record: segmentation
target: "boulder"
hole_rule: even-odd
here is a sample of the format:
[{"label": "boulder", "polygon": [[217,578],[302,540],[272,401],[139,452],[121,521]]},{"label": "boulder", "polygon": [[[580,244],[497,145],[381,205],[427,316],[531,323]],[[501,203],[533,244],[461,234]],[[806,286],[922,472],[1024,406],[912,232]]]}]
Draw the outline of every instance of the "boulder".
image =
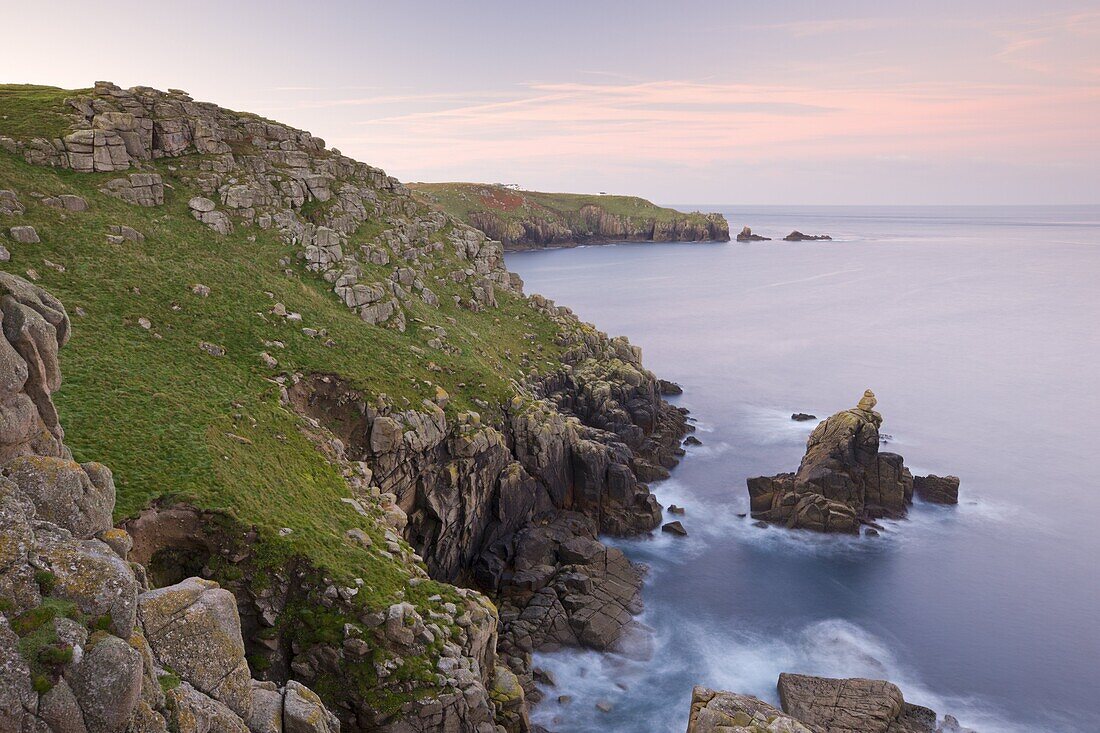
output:
[{"label": "boulder", "polygon": [[283,733],[339,733],[340,729],[339,721],[324,705],[320,698],[308,688],[292,679],[287,682],[283,703]]},{"label": "boulder", "polygon": [[10,227],[9,233],[13,241],[23,244],[33,244],[41,241],[37,232],[33,226],[25,225]]},{"label": "boulder", "polygon": [[716,691],[700,686],[693,687],[687,733],[819,733],[755,697],[735,694],[730,692]]},{"label": "boulder", "polygon": [[944,504],[957,504],[960,479],[954,476],[948,476],[942,477],[934,475],[914,477],[913,482],[914,493],[925,502]]},{"label": "boulder", "polygon": [[90,644],[82,659],[66,678],[80,707],[88,733],[118,733],[124,731],[141,695],[142,677],[142,662],[140,654],[125,641],[115,636],[107,636],[93,645]]},{"label": "boulder", "polygon": [[662,526],[662,531],[680,536],[687,536],[687,532],[680,521],[677,520],[666,523]]},{"label": "boulder", "polygon": [[784,673],[778,679],[778,691],[784,712],[800,721],[810,728],[821,733],[936,733],[936,713],[928,709],[906,703],[899,688],[886,681],[857,678],[835,679]]},{"label": "boulder", "polygon": [[807,421],[815,420],[818,418],[814,415],[800,412],[792,414],[791,420],[800,422]]},{"label": "boulder", "polygon": [[251,714],[251,681],[241,634],[240,618],[233,595],[213,581],[190,578],[175,585],[146,592],[139,597],[140,619],[153,654],[161,666],[168,667],[198,690],[223,703],[245,720]]}]

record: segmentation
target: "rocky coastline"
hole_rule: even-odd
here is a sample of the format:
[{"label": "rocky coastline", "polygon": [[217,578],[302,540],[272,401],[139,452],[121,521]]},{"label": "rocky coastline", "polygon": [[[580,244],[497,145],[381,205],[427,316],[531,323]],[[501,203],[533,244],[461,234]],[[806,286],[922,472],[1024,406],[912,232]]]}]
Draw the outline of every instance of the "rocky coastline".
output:
[{"label": "rocky coastline", "polygon": [[559,248],[617,242],[726,242],[730,240],[729,224],[720,213],[685,213],[661,207],[639,198],[607,195],[587,196],[526,191],[500,185],[444,183],[440,184],[413,184],[412,189],[428,201],[501,243],[505,250]]},{"label": "rocky coastline", "polygon": [[[315,557],[297,554],[272,565],[270,529],[242,523],[226,510],[162,497],[111,528],[111,504],[101,510],[97,530],[119,538],[127,551],[109,563],[142,562],[133,579],[121,569],[122,605],[135,609],[143,592],[159,599],[175,588],[183,606],[216,605],[227,619],[242,691],[253,673],[261,696],[319,693],[328,729],[401,731],[528,731],[528,695],[535,696],[531,652],[565,644],[612,649],[640,609],[641,569],[597,537],[653,531],[663,514],[647,483],[664,478],[682,455],[680,440],[689,430],[684,414],[661,397],[672,387],[642,367],[640,351],[623,338],[609,338],[544,297],[523,295],[520,281],[503,267],[500,245],[473,228],[417,204],[399,181],[341,155],[310,134],[192,100],[186,94],[98,83],[91,92],[64,100],[70,130],[59,138],[0,139],[0,148],[32,165],[111,175],[96,193],[140,209],[167,209],[185,187],[183,211],[217,238],[236,237],[240,231],[275,231],[296,253],[277,262],[286,277],[323,279],[333,297],[361,320],[360,328],[427,332],[426,348],[453,355],[447,332],[458,319],[440,314],[434,325],[423,316],[446,307],[474,313],[493,312],[506,300],[553,328],[554,361],[511,382],[511,398],[498,406],[475,396],[483,411],[453,409],[445,389],[416,405],[364,390],[333,372],[286,370],[268,350],[258,358],[285,409],[299,418],[299,431],[347,483],[341,507],[353,519],[341,542],[365,555],[400,586],[393,601],[375,605],[372,581],[335,574]],[[48,396],[60,383],[55,356],[71,328],[60,303],[31,283],[7,275],[11,292],[30,292],[54,330],[40,338],[25,363],[45,362],[53,371],[18,399],[20,443],[3,456],[61,455],[61,430]],[[150,639],[164,670],[132,678],[126,694],[150,707],[121,705],[118,721],[94,730],[173,731],[237,730],[203,712],[181,716],[154,694],[169,674],[179,676],[187,695],[214,689],[183,662],[204,652],[178,639],[171,657]],[[63,729],[44,719],[31,677],[0,700],[23,729]],[[31,594],[3,617],[15,623],[43,607],[43,596]],[[268,730],[250,721],[244,692],[237,691],[229,709],[252,731]],[[301,321],[302,316],[276,302],[261,317],[269,323]],[[78,674],[63,657],[79,645],[63,644],[51,678]],[[12,216],[24,217],[26,192],[4,191]],[[228,359],[228,347],[202,340],[197,350],[212,359]],[[119,224],[118,244],[145,243],[145,233]],[[30,430],[30,402],[48,429],[25,446]],[[93,691],[83,706],[108,705],[114,689]],[[128,616],[111,627],[124,645],[133,625]],[[45,477],[39,481],[61,506],[70,499]],[[218,297],[202,283],[189,286],[193,299]],[[323,329],[305,327],[306,338],[325,339]],[[206,710],[215,704],[197,697],[191,708]],[[7,383],[17,383],[21,367],[13,363]],[[229,439],[248,445],[242,426]],[[154,332],[153,321],[142,317],[137,327]],[[282,342],[268,339],[263,346],[278,353]],[[93,569],[92,582],[114,576]],[[17,652],[10,662],[24,680]]]},{"label": "rocky coastline", "polygon": [[[90,181],[78,194],[3,187],[0,210],[13,250],[0,259],[24,267],[26,278],[0,270],[0,526],[0,731],[87,733],[335,733],[343,731],[525,733],[539,695],[531,654],[567,646],[620,651],[641,611],[644,569],[599,537],[647,534],[661,528],[665,513],[649,487],[676,466],[691,428],[685,411],[663,399],[682,390],[645,369],[639,348],[602,333],[550,299],[523,293],[522,282],[504,267],[501,242],[441,211],[426,208],[402,183],[325,145],[309,133],[170,92],[101,83],[60,103],[64,132],[25,139],[0,136],[5,171],[60,169]],[[255,414],[277,413],[263,469],[276,471],[299,439],[312,459],[288,494],[262,496],[261,504],[319,503],[275,515],[292,527],[249,519],[230,493],[214,500],[170,486],[128,512],[117,508],[136,491],[98,462],[75,463],[53,398],[62,385],[59,352],[76,329],[86,344],[120,338],[100,321],[74,326],[62,302],[32,280],[67,268],[32,248],[72,237],[152,268],[173,228],[213,250],[237,248],[224,266],[266,269],[330,311],[315,323],[269,293],[238,322],[188,340],[186,354],[211,371],[246,352],[248,377],[229,389],[206,458],[227,474],[265,439]],[[790,526],[846,531],[870,517],[901,514],[914,493],[932,502],[957,498],[957,478],[909,476],[900,459],[878,451],[879,417],[871,394],[858,407],[821,423],[799,474],[749,480],[754,514]],[[726,730],[763,715],[768,730],[834,730],[819,712],[822,684],[790,679],[779,688],[790,723],[765,705],[702,691],[688,730]],[[167,315],[218,303],[222,293],[190,278],[173,290],[164,313],[120,317],[136,358],[187,326]],[[587,211],[584,230],[619,241],[634,235],[729,240],[725,219],[660,227]],[[371,380],[344,373],[375,351],[401,347],[403,372],[385,392],[371,387]],[[857,714],[869,706],[859,694],[889,699],[891,733],[926,733],[898,716],[917,716],[886,683],[846,686]],[[112,217],[90,235],[80,222],[102,210]],[[128,298],[141,296],[141,286],[110,284]],[[506,341],[466,340],[475,328]],[[310,490],[331,476],[323,503]],[[151,442],[137,422],[122,427]],[[350,342],[355,360],[336,358]]]}]

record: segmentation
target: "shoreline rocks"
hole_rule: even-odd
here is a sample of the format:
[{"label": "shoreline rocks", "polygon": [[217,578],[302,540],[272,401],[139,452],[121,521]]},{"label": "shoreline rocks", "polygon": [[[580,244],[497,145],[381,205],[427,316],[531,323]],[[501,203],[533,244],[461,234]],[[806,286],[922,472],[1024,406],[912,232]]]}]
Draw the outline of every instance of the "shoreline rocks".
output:
[{"label": "shoreline rocks", "polygon": [[858,678],[836,679],[781,672],[777,684],[781,710],[755,697],[697,686],[693,689],[687,733],[962,733],[957,720],[948,714],[939,725],[937,713],[931,709],[906,702],[900,688],[887,681]]},{"label": "shoreline rocks", "polygon": [[[819,424],[809,436],[805,455],[797,472],[747,479],[752,518],[794,529],[808,529],[820,532],[858,534],[861,525],[879,518],[905,518],[914,493],[915,480],[900,455],[879,451],[882,416],[874,410],[877,401],[873,392],[867,390],[855,408],[837,413]],[[921,477],[920,483],[926,495],[944,503],[957,502],[958,478]]]}]

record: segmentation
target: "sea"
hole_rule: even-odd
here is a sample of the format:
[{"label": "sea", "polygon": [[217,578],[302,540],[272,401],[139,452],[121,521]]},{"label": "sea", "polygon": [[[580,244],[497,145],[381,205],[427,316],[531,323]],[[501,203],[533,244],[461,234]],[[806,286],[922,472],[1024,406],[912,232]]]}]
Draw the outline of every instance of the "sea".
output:
[{"label": "sea", "polygon": [[[571,649],[537,654],[535,662],[556,679],[532,714],[534,722],[559,733],[600,731],[682,733],[686,727],[693,684],[752,695],[778,705],[776,681],[780,672],[892,680],[909,701],[930,707],[982,733],[1100,732],[1100,207],[679,207],[724,212],[734,233],[746,225],[775,241],[741,243],[614,244],[507,254],[507,265],[525,279],[527,293],[543,293],[611,335],[624,335],[642,348],[645,366],[685,389],[675,403],[689,409],[702,445],[690,448],[670,479],[652,486],[661,503],[683,505],[686,538],[667,534],[606,540],[649,568],[639,626],[620,654]],[[792,412],[828,415],[853,406],[868,387],[876,393],[888,450],[902,454],[913,472],[961,477],[958,506],[913,505],[906,520],[887,522],[880,537],[827,536],[752,525],[745,478],[796,470],[815,421],[792,422]],[[780,239],[792,230],[832,236],[832,241],[786,242]]]}]

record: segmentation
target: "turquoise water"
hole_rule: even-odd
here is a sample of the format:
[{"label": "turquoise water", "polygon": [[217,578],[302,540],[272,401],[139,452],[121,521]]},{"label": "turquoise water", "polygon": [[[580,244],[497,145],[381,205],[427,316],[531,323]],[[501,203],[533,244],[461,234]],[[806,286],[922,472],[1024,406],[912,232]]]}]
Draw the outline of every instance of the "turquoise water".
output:
[{"label": "turquoise water", "polygon": [[[572,651],[538,655],[538,663],[556,672],[558,686],[535,711],[535,720],[556,731],[683,731],[692,684],[701,684],[775,699],[778,672],[886,678],[899,684],[909,700],[950,714],[981,731],[1100,731],[1100,579],[1100,475],[1095,468],[1100,421],[1100,207],[928,208],[723,208],[735,232],[748,223],[759,234],[781,237],[792,229],[833,235],[835,242],[724,244],[625,244],[508,255],[509,267],[524,276],[527,293],[542,292],[612,334],[627,334],[660,376],[680,382],[703,441],[656,491],[662,502],[685,505],[688,536],[616,541],[632,558],[649,564],[643,632],[624,655]],[[824,537],[751,527],[744,478],[797,468],[811,424],[788,420],[795,410],[824,416],[854,405],[865,388],[875,389],[891,445],[915,472],[952,473],[963,479],[959,507],[918,506],[877,540]],[[614,704],[610,714],[595,710],[598,699]]]}]

